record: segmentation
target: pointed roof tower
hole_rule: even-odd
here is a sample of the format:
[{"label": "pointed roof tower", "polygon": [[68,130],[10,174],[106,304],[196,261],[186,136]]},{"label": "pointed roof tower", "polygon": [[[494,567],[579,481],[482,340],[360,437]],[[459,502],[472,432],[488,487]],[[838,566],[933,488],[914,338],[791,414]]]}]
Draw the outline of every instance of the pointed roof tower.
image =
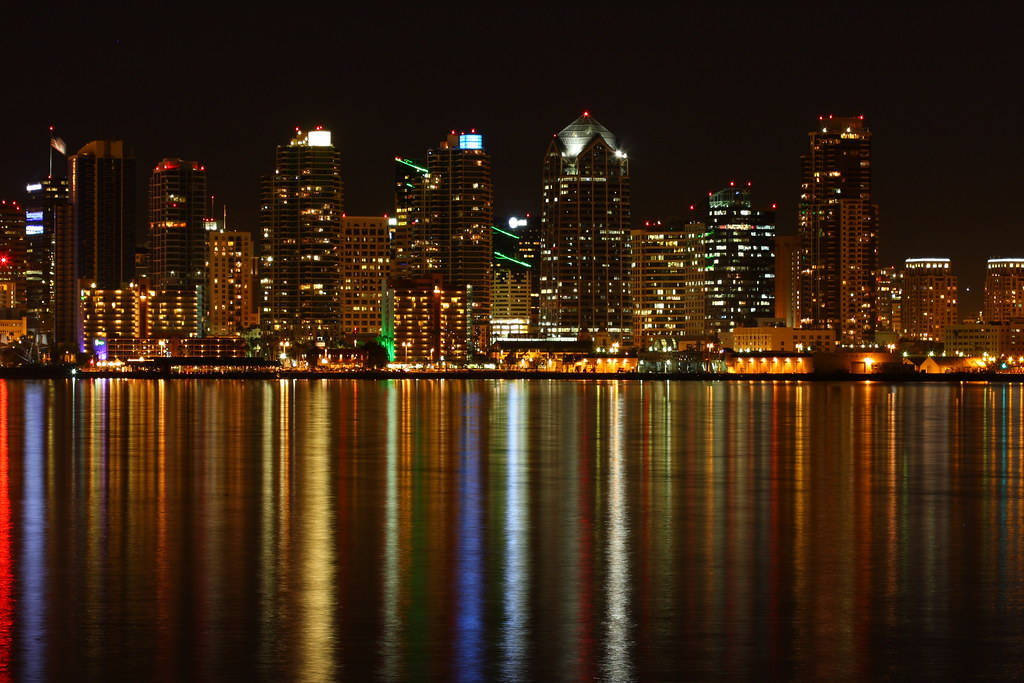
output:
[{"label": "pointed roof tower", "polygon": [[616,149],[616,140],[614,134],[585,111],[582,115],[559,132],[557,136],[565,156],[576,158],[582,151],[595,137],[600,136],[612,149]]}]

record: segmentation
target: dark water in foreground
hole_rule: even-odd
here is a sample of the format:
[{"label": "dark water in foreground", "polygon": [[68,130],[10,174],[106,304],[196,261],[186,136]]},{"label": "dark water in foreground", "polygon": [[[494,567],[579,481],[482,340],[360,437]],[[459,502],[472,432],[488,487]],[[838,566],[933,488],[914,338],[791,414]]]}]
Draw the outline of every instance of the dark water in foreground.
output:
[{"label": "dark water in foreground", "polygon": [[663,680],[716,678],[1020,678],[1024,673],[1024,388],[1020,385],[936,385],[505,381],[295,381],[237,382],[96,380],[73,382],[0,381],[0,667],[20,679],[465,680]]}]

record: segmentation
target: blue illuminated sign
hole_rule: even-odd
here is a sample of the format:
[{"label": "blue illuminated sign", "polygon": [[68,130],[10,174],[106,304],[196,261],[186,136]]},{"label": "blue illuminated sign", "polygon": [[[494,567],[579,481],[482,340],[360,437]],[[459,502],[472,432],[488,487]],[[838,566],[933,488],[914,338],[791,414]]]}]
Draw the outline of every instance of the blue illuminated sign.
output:
[{"label": "blue illuminated sign", "polygon": [[26,220],[30,222],[35,221],[43,221],[43,211],[26,211]]},{"label": "blue illuminated sign", "polygon": [[98,338],[93,341],[94,352],[97,360],[106,361],[108,354],[106,340]]},{"label": "blue illuminated sign", "polygon": [[482,141],[482,134],[461,134],[459,137],[459,145],[460,149],[483,150]]},{"label": "blue illuminated sign", "polygon": [[29,236],[44,234],[44,226],[41,224],[27,224],[25,234]]}]

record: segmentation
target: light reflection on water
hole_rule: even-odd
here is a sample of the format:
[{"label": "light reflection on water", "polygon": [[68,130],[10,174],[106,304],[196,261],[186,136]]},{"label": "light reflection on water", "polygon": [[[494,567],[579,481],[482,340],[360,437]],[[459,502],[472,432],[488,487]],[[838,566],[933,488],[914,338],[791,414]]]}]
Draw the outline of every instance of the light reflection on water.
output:
[{"label": "light reflection on water", "polygon": [[1022,450],[1024,443],[1024,389],[1019,385],[975,384],[394,381],[153,382],[103,380],[71,382],[0,382],[0,671],[22,679],[336,680],[341,678],[499,680],[711,678],[1020,677],[1024,653]]}]

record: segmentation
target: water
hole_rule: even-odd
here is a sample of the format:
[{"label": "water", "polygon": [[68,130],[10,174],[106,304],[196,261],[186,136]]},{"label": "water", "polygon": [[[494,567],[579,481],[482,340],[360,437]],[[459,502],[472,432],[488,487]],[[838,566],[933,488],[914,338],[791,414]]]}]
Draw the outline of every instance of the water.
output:
[{"label": "water", "polygon": [[1024,674],[1023,387],[1003,384],[753,383],[528,381],[0,381],[0,669],[23,680],[592,680],[668,680],[722,678],[1021,678]]}]

